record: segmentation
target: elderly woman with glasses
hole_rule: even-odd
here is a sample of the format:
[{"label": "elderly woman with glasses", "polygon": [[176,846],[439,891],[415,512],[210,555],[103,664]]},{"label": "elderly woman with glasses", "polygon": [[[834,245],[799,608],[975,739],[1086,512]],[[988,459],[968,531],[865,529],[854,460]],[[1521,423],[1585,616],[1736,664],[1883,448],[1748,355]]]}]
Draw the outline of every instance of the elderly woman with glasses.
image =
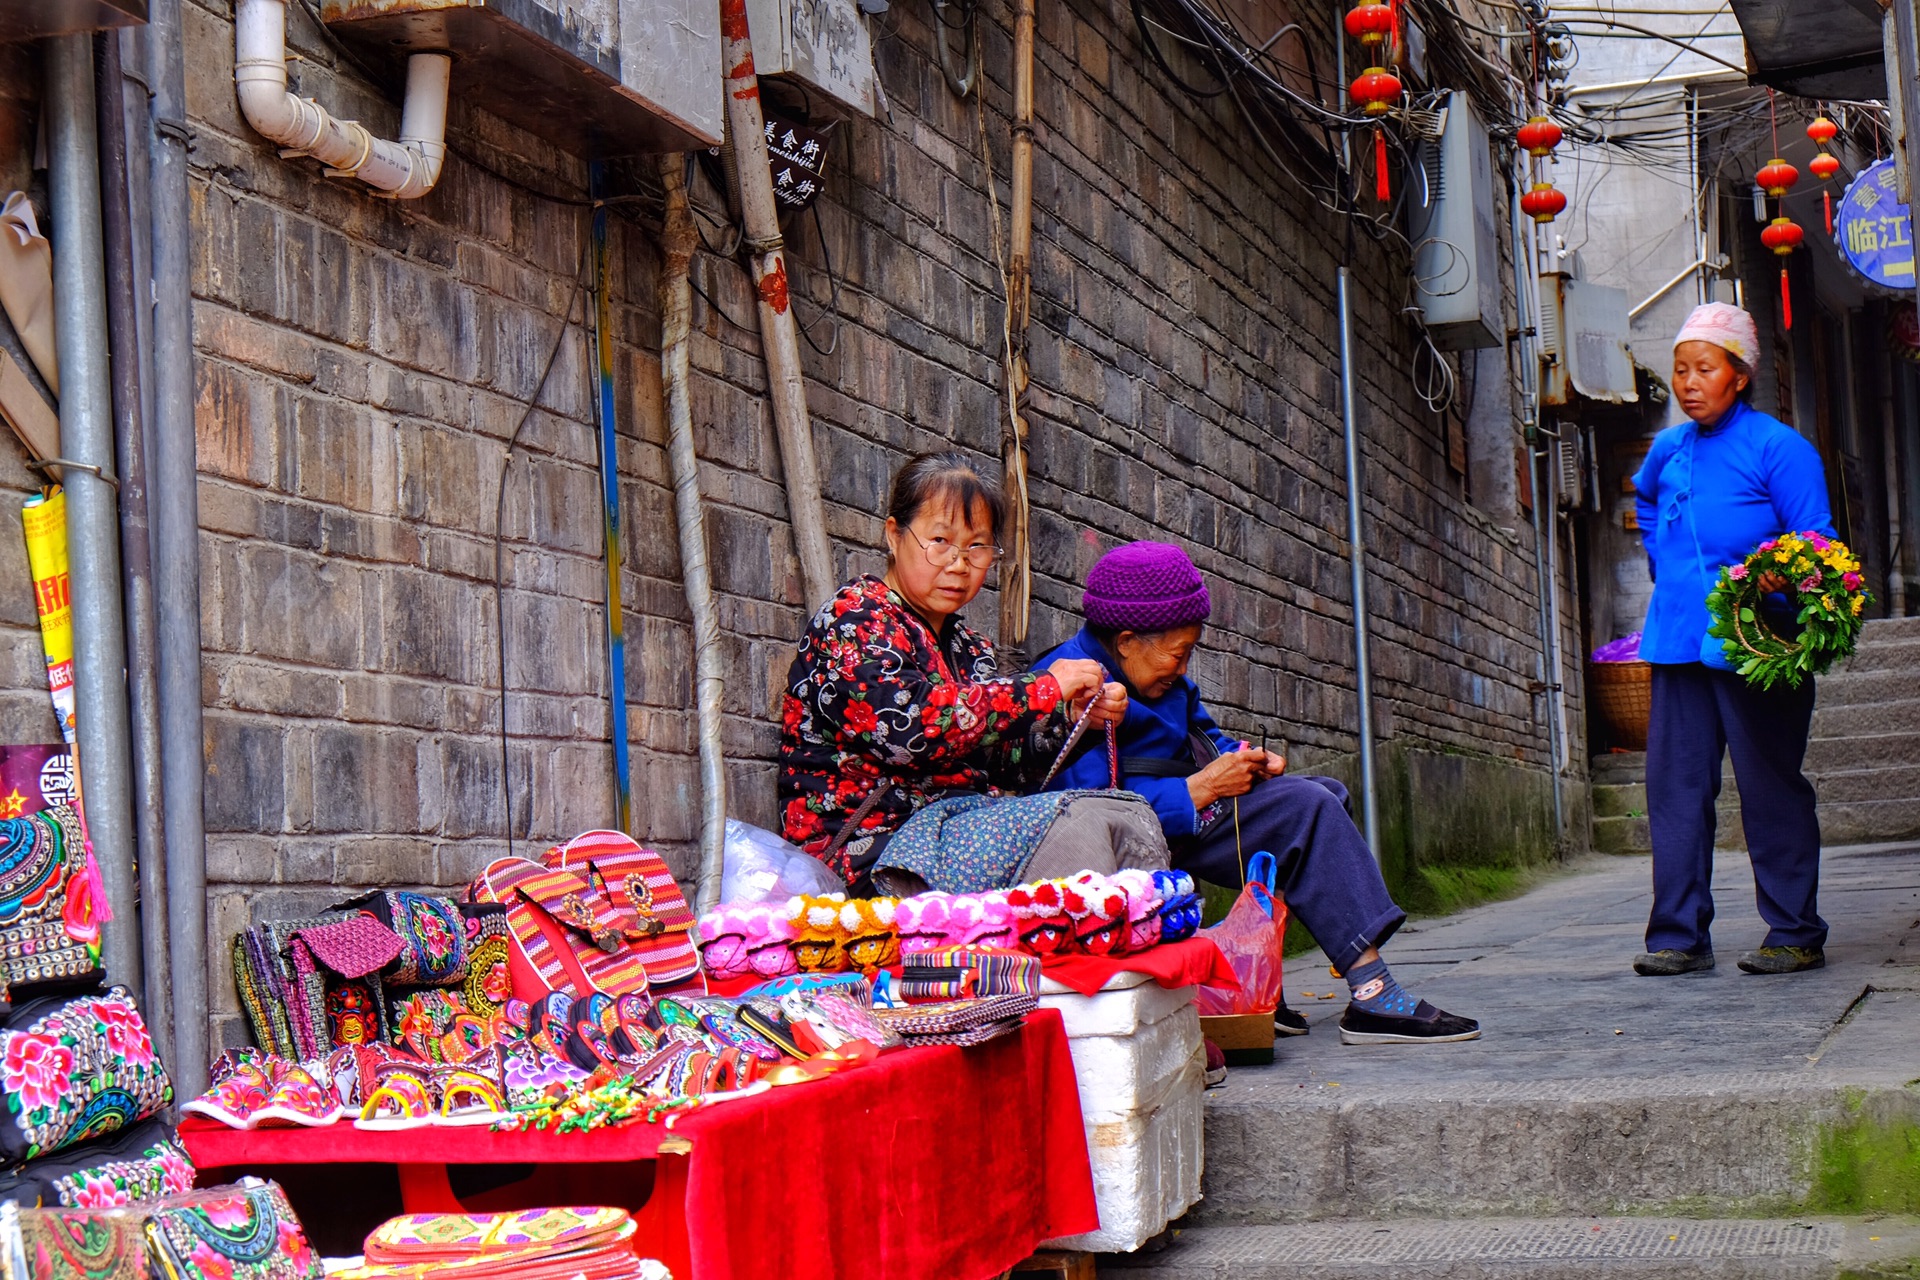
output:
[{"label": "elderly woman with glasses", "polygon": [[842,876],[854,893],[979,892],[1044,877],[1167,865],[1166,844],[1151,809],[1136,800],[1072,794],[1016,795],[1038,787],[1076,720],[1117,721],[1126,710],[1126,694],[1094,661],[1071,657],[1023,674],[1001,674],[993,645],[959,618],[1000,556],[995,536],[1004,522],[1005,499],[962,455],[945,451],[912,458],[895,477],[884,531],[890,560],[883,577],[863,576],[845,586],[812,618],[789,671],[784,707],[778,784],[784,834]]},{"label": "elderly woman with glasses", "polygon": [[[1331,778],[1285,775],[1285,757],[1228,737],[1213,721],[1186,669],[1210,612],[1210,594],[1193,561],[1176,545],[1140,541],[1117,547],[1101,558],[1088,573],[1081,631],[1041,661],[1093,661],[1120,678],[1128,693],[1117,732],[1121,785],[1149,800],[1169,842],[1174,867],[1214,884],[1237,888],[1244,882],[1245,859],[1264,849],[1278,861],[1282,896],[1350,985],[1352,998],[1340,1021],[1343,1043],[1432,1043],[1477,1039],[1479,1023],[1444,1012],[1402,990],[1377,950],[1407,918],[1391,897],[1368,847],[1348,813],[1346,788]],[[1105,786],[1111,768],[1103,751],[1081,748],[1060,771],[1054,786]],[[1276,1014],[1276,1033],[1306,1034],[1307,1022],[1283,1004]]]}]

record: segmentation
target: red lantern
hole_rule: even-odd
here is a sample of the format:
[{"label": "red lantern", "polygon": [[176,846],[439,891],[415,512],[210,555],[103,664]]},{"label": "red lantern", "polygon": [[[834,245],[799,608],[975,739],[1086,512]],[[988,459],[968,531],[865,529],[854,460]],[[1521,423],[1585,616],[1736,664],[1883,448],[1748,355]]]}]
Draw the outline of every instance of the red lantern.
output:
[{"label": "red lantern", "polygon": [[1368,47],[1384,43],[1392,34],[1394,27],[1394,15],[1391,6],[1376,0],[1363,0],[1345,15],[1344,24],[1348,34]]},{"label": "red lantern", "polygon": [[1816,179],[1824,181],[1833,177],[1841,167],[1838,159],[1829,153],[1821,152],[1809,161],[1809,170]]},{"label": "red lantern", "polygon": [[1756,175],[1757,184],[1771,197],[1780,198],[1798,181],[1799,173],[1796,167],[1776,157],[1760,169]]},{"label": "red lantern", "polygon": [[1806,131],[1809,138],[1822,148],[1837,135],[1838,126],[1830,119],[1821,114],[1808,124]]},{"label": "red lantern", "polygon": [[1402,86],[1398,78],[1382,67],[1370,67],[1351,83],[1350,92],[1351,99],[1360,106],[1365,114],[1375,116],[1386,114],[1401,94]]},{"label": "red lantern", "polygon": [[1516,131],[1515,137],[1518,144],[1534,157],[1539,158],[1549,155],[1564,137],[1561,127],[1545,116],[1536,115]]},{"label": "red lantern", "polygon": [[1540,224],[1551,222],[1568,205],[1567,197],[1549,183],[1539,182],[1521,197],[1521,210]]},{"label": "red lantern", "polygon": [[1804,242],[1804,234],[1801,228],[1786,216],[1782,215],[1772,220],[1761,232],[1762,243],[1782,259],[1781,276],[1782,310],[1783,327],[1790,331],[1792,324],[1792,314],[1788,271],[1785,259]]}]

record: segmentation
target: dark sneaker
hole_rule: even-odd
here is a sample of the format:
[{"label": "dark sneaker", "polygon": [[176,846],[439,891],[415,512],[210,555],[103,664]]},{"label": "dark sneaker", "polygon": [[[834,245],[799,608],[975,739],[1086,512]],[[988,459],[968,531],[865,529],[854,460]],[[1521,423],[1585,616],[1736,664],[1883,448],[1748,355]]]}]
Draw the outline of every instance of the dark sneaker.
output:
[{"label": "dark sneaker", "polygon": [[1477,1021],[1445,1013],[1422,999],[1411,1016],[1388,1016],[1371,1013],[1350,1004],[1341,1018],[1341,1039],[1344,1044],[1411,1044],[1456,1042],[1477,1039],[1482,1033]]},{"label": "dark sneaker", "polygon": [[1710,970],[1715,967],[1715,958],[1711,950],[1699,952],[1689,952],[1677,949],[1664,949],[1642,954],[1633,962],[1634,971],[1643,976],[1674,976],[1692,972]]},{"label": "dark sneaker", "polygon": [[1762,948],[1742,954],[1737,961],[1739,969],[1752,974],[1785,974],[1820,968],[1825,966],[1824,951],[1819,948],[1781,946]]},{"label": "dark sneaker", "polygon": [[1309,1024],[1303,1015],[1286,1005],[1284,1001],[1276,1008],[1274,1016],[1274,1028],[1276,1036],[1303,1036],[1309,1033]]},{"label": "dark sneaker", "polygon": [[1204,1076],[1204,1086],[1209,1089],[1224,1084],[1227,1078],[1228,1072],[1224,1053],[1211,1039],[1203,1040],[1206,1062]]}]

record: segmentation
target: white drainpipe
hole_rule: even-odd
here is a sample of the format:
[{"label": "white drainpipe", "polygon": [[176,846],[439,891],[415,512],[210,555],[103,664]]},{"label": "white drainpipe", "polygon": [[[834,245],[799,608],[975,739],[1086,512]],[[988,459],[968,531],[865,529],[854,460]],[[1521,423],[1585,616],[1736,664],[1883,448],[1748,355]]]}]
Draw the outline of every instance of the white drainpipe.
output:
[{"label": "white drainpipe", "polygon": [[446,151],[444,140],[451,58],[444,53],[417,53],[410,56],[399,143],[377,138],[357,122],[337,119],[314,101],[292,95],[288,89],[285,0],[237,0],[235,26],[237,95],[244,115],[256,131],[282,146],[282,157],[311,156],[328,165],[328,176],[352,176],[397,199],[413,199],[427,194],[438,181]]}]

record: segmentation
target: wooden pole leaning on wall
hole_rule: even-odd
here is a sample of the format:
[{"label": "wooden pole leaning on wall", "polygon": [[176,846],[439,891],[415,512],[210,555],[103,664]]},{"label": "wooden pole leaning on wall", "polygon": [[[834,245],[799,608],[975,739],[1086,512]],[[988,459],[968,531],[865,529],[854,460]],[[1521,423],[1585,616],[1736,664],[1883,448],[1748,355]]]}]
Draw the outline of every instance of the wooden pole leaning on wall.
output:
[{"label": "wooden pole leaning on wall", "polygon": [[1002,536],[1006,554],[1002,563],[1000,587],[1000,643],[1010,651],[1025,645],[1030,622],[1031,572],[1029,537],[1030,512],[1026,458],[1028,426],[1023,407],[1030,380],[1027,352],[1027,336],[1030,307],[1033,168],[1033,108],[1035,16],[1034,0],[1015,0],[1009,261],[1007,270],[1005,384],[1009,415],[1002,436],[1002,480],[1008,503],[1008,528]]},{"label": "wooden pole leaning on wall", "polygon": [[742,245],[754,283],[772,411],[783,462],[790,517],[810,614],[832,596],[837,586],[824,516],[824,505],[811,431],[795,321],[791,309],[783,242],[779,227],[745,0],[720,0],[728,136],[734,149],[743,226]]},{"label": "wooden pole leaning on wall", "polygon": [[692,621],[695,674],[694,688],[701,791],[700,857],[696,895],[697,908],[703,912],[718,904],[721,893],[727,796],[722,734],[724,659],[709,562],[689,393],[691,317],[690,263],[698,240],[685,183],[686,157],[678,153],[661,156],[658,171],[665,191],[665,215],[660,240],[663,263],[658,286],[661,333],[662,394],[685,592]]}]

